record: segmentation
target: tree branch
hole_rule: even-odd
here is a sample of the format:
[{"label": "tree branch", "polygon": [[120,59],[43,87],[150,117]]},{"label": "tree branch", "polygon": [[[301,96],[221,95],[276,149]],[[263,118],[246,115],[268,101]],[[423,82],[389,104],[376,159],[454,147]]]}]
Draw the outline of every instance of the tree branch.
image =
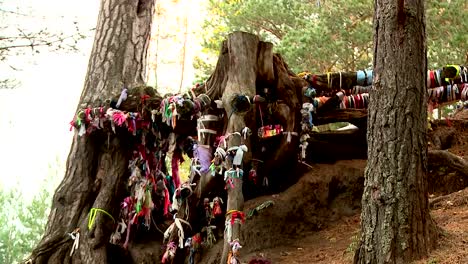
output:
[{"label": "tree branch", "polygon": [[[336,73],[313,75],[309,75],[306,79],[314,88],[322,90],[328,90],[347,89],[351,89],[355,86],[358,85],[357,80],[357,72],[341,72],[341,76],[339,72],[334,72]],[[443,86],[444,85],[450,84],[445,82],[445,78],[454,78],[455,71],[447,69],[454,68],[450,66],[442,69],[440,76],[441,81]],[[460,83],[460,78],[454,79],[454,83]],[[342,85],[340,88],[340,76],[342,80]],[[436,88],[434,87],[426,87],[429,88]],[[368,84],[372,86],[372,83]]]}]

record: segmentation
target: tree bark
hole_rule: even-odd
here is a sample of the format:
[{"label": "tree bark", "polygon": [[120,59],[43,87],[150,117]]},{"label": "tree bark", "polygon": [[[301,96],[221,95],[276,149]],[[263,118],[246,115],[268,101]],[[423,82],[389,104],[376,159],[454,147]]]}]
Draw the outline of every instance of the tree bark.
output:
[{"label": "tree bark", "polygon": [[[257,55],[259,52],[259,41],[258,37],[250,34],[240,32],[236,32],[229,36],[226,44],[229,51],[229,67],[226,74],[228,77],[222,98],[224,108],[228,117],[226,133],[240,132],[249,125],[249,121],[246,122],[246,113],[240,113],[235,109],[233,109],[231,102],[235,96],[242,95],[253,97],[256,93],[257,65]],[[227,187],[228,198],[227,203],[227,211],[235,210],[238,211],[243,211],[244,199],[242,189],[243,178],[233,179],[233,187]],[[229,239],[236,239],[240,239],[240,223],[236,222],[232,225],[232,236],[229,238],[225,233],[224,240],[224,245],[221,263],[227,263],[228,254],[231,248]],[[252,150],[249,138],[245,142],[241,142],[240,137],[231,137],[228,143],[228,148],[245,144],[249,150],[244,156],[243,161],[250,160]],[[231,214],[226,214],[226,222],[230,222]],[[233,164],[228,164],[225,166],[233,168]],[[245,167],[241,166],[241,169]]]},{"label": "tree bark", "polygon": [[429,214],[427,186],[427,143],[426,139],[427,125],[426,80],[426,57],[424,1],[420,0],[410,1],[392,1],[376,0],[374,22],[374,79],[371,95],[368,124],[368,162],[365,173],[365,184],[362,202],[361,226],[362,230],[361,244],[355,255],[354,263],[407,263],[426,256],[436,243],[436,227]]},{"label": "tree bark", "polygon": [[[113,223],[111,218],[101,213],[97,214],[92,229],[87,230],[89,208],[100,208],[117,218],[119,207],[129,151],[121,139],[112,134],[104,135],[96,134],[80,137],[75,133],[68,159],[64,178],[54,194],[51,211],[44,236],[32,253],[30,260],[34,263],[108,263],[108,243]],[[86,78],[78,109],[90,106],[106,106],[105,100],[121,92],[124,87],[132,87],[144,85],[145,81],[146,55],[150,34],[154,5],[154,0],[127,1],[123,0],[103,0],[101,4],[94,43],[91,54]],[[73,242],[67,234],[80,227],[80,241],[78,248],[71,257],[70,252]]]}]

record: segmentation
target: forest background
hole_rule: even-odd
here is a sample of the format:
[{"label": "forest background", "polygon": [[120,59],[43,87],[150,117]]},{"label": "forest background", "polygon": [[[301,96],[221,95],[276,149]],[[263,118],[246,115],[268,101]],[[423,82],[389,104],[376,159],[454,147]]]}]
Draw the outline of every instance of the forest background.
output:
[{"label": "forest background", "polygon": [[[17,263],[27,255],[42,235],[53,193],[64,174],[64,165],[70,145],[72,135],[67,126],[73,115],[81,91],[92,44],[98,9],[98,1],[88,0],[76,2],[54,0],[40,1],[24,0],[8,3],[0,0],[0,152],[0,201],[2,205],[0,219],[0,263]],[[158,0],[150,50],[148,85],[156,86],[160,93],[175,93],[186,90],[197,82],[203,82],[213,71],[221,42],[232,31],[241,30],[256,34],[275,44],[275,51],[281,54],[292,69],[297,73],[304,71],[323,73],[331,71],[352,71],[372,68],[373,38],[372,33],[373,1],[368,0],[184,0]],[[468,21],[466,17],[468,2],[461,0],[427,0],[427,19],[428,67],[432,69],[441,67],[447,64],[468,64]]]}]

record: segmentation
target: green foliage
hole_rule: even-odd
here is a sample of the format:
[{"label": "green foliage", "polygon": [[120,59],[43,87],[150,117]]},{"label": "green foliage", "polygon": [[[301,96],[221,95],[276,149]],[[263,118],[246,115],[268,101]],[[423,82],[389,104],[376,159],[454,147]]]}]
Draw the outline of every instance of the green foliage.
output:
[{"label": "green foliage", "polygon": [[12,189],[10,190],[0,189],[0,202],[2,205],[2,209],[0,212],[0,223],[3,223],[0,227],[0,263],[18,263],[28,256],[43,234],[47,220],[51,201],[51,191],[43,187],[40,193],[33,198],[31,202],[26,201],[19,190]]},{"label": "green foliage", "polygon": [[[274,43],[276,51],[283,55],[291,68],[297,73],[306,70],[313,72],[342,71],[351,71],[372,67],[373,31],[372,23],[374,10],[372,0],[338,0],[316,1],[286,0],[209,0],[209,15],[204,24],[204,49],[207,54],[217,54],[221,43],[230,32],[237,31],[244,31],[259,35],[263,39]],[[463,64],[468,50],[468,36],[465,32],[468,25],[468,20],[464,19],[461,10],[466,10],[468,6],[467,2],[462,0],[429,0],[427,4],[427,35],[429,68],[439,68],[446,64]]]},{"label": "green foliage", "polygon": [[361,235],[360,231],[358,231],[349,239],[351,240],[349,245],[347,247],[343,253],[345,259],[349,261],[347,262],[352,262],[353,259],[356,251],[359,248]]},{"label": "green foliage", "polygon": [[366,0],[335,0],[333,1],[326,1],[321,7],[311,6],[307,8],[310,18],[303,18],[303,25],[288,32],[279,44],[277,49],[285,58],[294,71],[298,72],[308,70],[314,72],[323,72],[343,70],[344,71],[367,68],[371,66],[372,28],[371,24],[372,20],[372,10],[370,1]]},{"label": "green foliage", "polygon": [[215,64],[201,58],[201,57],[195,56],[197,57],[194,57],[193,65],[195,69],[197,69],[196,73],[195,74],[195,79],[193,84],[200,83],[202,83],[208,79],[208,78],[214,70],[215,66]]},{"label": "green foliage", "polygon": [[359,241],[362,233],[358,232],[356,234],[351,237],[351,242],[348,246],[346,250],[346,253],[354,253],[357,249],[359,245]]},{"label": "green foliage", "polygon": [[182,183],[189,180],[190,173],[191,169],[191,160],[185,153],[183,156],[184,162],[180,164],[180,168],[179,169],[181,181]]},{"label": "green foliage", "polygon": [[465,33],[468,26],[468,21],[466,18],[466,10],[468,10],[468,2],[464,0],[430,0],[426,2],[426,22],[428,53],[428,68],[440,68],[447,64],[468,64],[468,34]]}]

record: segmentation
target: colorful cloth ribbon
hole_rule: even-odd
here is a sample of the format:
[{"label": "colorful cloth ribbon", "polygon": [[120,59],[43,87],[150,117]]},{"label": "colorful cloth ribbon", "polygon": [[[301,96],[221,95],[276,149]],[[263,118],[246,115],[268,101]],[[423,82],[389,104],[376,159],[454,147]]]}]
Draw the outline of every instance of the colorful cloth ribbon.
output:
[{"label": "colorful cloth ribbon", "polygon": [[98,208],[91,208],[89,215],[88,222],[88,228],[90,231],[94,223],[97,213],[99,212],[103,213],[111,218],[115,224],[115,220],[111,214],[110,214],[106,211],[102,209]]}]

